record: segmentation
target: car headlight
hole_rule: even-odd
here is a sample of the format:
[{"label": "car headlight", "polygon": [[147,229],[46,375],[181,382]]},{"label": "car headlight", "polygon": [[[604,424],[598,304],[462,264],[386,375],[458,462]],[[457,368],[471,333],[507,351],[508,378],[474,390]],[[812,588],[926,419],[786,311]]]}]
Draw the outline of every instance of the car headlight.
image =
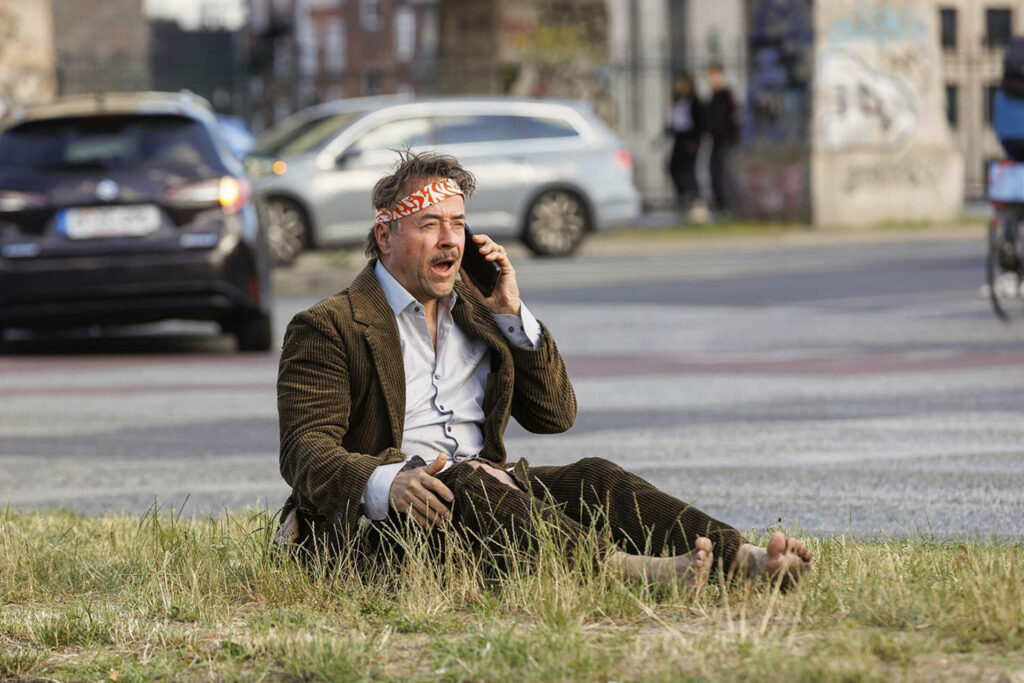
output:
[{"label": "car headlight", "polygon": [[13,213],[33,209],[42,208],[47,205],[47,198],[45,194],[16,191],[0,190],[0,213]]},{"label": "car headlight", "polygon": [[282,160],[269,157],[258,157],[250,156],[245,161],[245,166],[247,174],[253,178],[258,178],[270,175],[283,175],[287,169],[287,164]]}]

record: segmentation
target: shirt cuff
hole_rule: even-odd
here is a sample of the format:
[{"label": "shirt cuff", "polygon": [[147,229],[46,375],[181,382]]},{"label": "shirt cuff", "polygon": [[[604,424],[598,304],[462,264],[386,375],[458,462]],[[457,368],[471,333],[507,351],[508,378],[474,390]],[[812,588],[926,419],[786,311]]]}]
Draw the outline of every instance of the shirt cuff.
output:
[{"label": "shirt cuff", "polygon": [[365,516],[371,520],[382,520],[388,516],[389,508],[389,495],[391,486],[396,475],[406,463],[398,462],[379,466],[375,468],[368,481],[362,497],[362,501]]},{"label": "shirt cuff", "polygon": [[521,303],[520,315],[508,314],[494,314],[494,319],[509,342],[521,348],[535,350],[540,348],[542,333],[541,327],[524,303]]}]

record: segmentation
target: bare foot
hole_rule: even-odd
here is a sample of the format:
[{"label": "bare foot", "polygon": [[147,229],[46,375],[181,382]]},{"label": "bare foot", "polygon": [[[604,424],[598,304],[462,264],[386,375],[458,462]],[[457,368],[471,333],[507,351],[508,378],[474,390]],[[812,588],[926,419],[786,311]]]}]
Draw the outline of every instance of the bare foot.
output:
[{"label": "bare foot", "polygon": [[662,585],[670,585],[681,581],[687,586],[703,585],[707,582],[713,562],[712,542],[707,537],[697,537],[694,549],[685,554],[664,558],[628,554],[620,551],[611,552],[606,558],[609,565],[621,571],[631,578],[643,580]]},{"label": "bare foot", "polygon": [[744,578],[754,581],[766,578],[773,581],[781,578],[781,585],[784,590],[800,581],[811,569],[812,554],[802,541],[792,538],[788,538],[781,532],[774,532],[765,549],[748,543],[743,545],[738,550],[734,571],[739,571]]}]

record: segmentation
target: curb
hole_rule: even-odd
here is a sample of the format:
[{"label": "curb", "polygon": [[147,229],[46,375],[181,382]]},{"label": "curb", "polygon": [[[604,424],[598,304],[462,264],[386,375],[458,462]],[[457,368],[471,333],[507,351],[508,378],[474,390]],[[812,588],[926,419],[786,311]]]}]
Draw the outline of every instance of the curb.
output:
[{"label": "curb", "polygon": [[[604,258],[628,256],[641,256],[652,253],[674,253],[739,247],[746,250],[775,250],[798,247],[818,247],[908,243],[935,241],[978,241],[980,249],[985,239],[986,226],[980,222],[948,225],[873,229],[855,229],[851,228],[819,230],[795,226],[779,227],[766,226],[763,234],[756,229],[718,234],[707,232],[697,225],[692,234],[687,234],[685,226],[648,227],[598,233],[587,237],[574,258]],[[292,266],[274,269],[273,282],[275,296],[288,297],[326,297],[347,287],[365,265],[362,246],[302,253]],[[519,242],[512,241],[505,245],[513,263],[536,258]]]}]

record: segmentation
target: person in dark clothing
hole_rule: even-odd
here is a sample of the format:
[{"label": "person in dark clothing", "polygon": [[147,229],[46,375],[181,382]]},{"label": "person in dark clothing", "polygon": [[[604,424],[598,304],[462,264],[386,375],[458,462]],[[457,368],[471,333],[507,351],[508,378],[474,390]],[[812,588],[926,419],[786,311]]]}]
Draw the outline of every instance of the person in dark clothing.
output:
[{"label": "person in dark clothing", "polygon": [[673,95],[673,102],[665,132],[673,138],[673,142],[669,165],[669,173],[675,187],[679,204],[685,207],[699,196],[695,164],[701,138],[704,131],[704,116],[702,104],[696,94],[692,78],[687,73],[681,73],[675,80]]},{"label": "person in dark clothing", "polygon": [[714,203],[717,210],[728,210],[727,171],[726,166],[729,152],[738,140],[738,129],[735,100],[731,91],[726,83],[722,67],[716,63],[707,66],[706,75],[713,92],[707,108],[707,130],[710,135],[712,143],[708,169],[711,180]]}]

